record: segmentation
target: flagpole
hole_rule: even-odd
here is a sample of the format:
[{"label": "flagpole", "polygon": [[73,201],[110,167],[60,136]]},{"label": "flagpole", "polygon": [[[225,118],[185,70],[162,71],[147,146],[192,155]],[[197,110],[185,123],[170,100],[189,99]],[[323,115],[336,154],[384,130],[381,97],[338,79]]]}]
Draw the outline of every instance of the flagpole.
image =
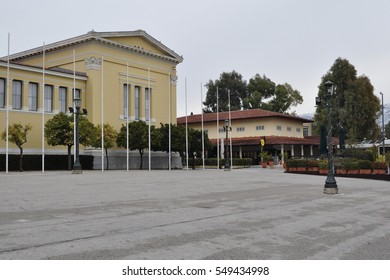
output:
[{"label": "flagpole", "polygon": [[[232,148],[232,132],[231,115],[231,111],[230,94],[230,89],[228,92],[228,98],[229,106],[228,104],[229,112],[229,119],[230,135],[230,157],[231,165],[230,163],[231,169],[232,171],[233,169],[233,165]],[[227,158],[226,160],[228,160]]]},{"label": "flagpole", "polygon": [[151,171],[151,105],[150,107],[151,101],[150,103],[151,98],[151,94],[150,79],[150,67],[148,67],[148,105],[149,109],[148,114],[148,141],[149,159],[149,171]]},{"label": "flagpole", "polygon": [[[73,101],[72,103],[73,111],[76,112],[75,103],[74,101],[76,96],[76,74],[75,57],[75,49],[73,49]],[[74,132],[74,153],[74,163],[76,160],[76,124],[76,114],[73,114]]]},{"label": "flagpole", "polygon": [[103,69],[104,63],[104,58],[102,55],[101,68],[101,156],[102,160],[101,163],[101,169],[103,173],[104,171],[104,67]]},{"label": "flagpole", "polygon": [[7,74],[6,93],[6,173],[8,173],[9,165],[9,118],[9,94],[10,74],[10,33],[8,33],[8,46],[7,65]]},{"label": "flagpole", "polygon": [[187,98],[187,79],[185,76],[185,112],[186,118],[185,116],[186,122],[186,167],[187,171],[189,170],[188,165],[189,158],[188,151],[188,116],[187,109],[188,105]]},{"label": "flagpole", "polygon": [[169,72],[169,77],[168,84],[169,88],[168,93],[168,102],[169,120],[169,138],[168,157],[169,161],[168,166],[169,166],[169,170],[171,170],[171,162],[172,158],[171,151],[171,121],[172,123],[171,116],[171,75]]},{"label": "flagpole", "polygon": [[43,44],[43,53],[42,72],[42,89],[43,87],[42,94],[42,172],[44,172],[45,168],[45,151],[44,142],[45,140],[44,135],[44,131],[45,115],[44,117],[45,109],[44,103],[45,97],[45,41]]},{"label": "flagpole", "polygon": [[217,169],[219,169],[219,160],[220,156],[219,145],[219,94],[218,90],[219,90],[217,86],[217,103],[216,101],[217,105],[216,107],[217,109],[217,132],[216,130],[217,134]]},{"label": "flagpole", "polygon": [[129,171],[129,127],[128,129],[129,123],[129,83],[128,79],[129,75],[128,70],[129,65],[127,60],[127,65],[126,74],[127,72],[126,81],[126,108],[127,106],[126,115],[127,113],[126,120],[126,170]]},{"label": "flagpole", "polygon": [[205,168],[205,153],[204,148],[205,150],[204,139],[204,121],[203,116],[203,101],[202,82],[201,84],[201,123],[202,141],[202,157],[203,171]]}]

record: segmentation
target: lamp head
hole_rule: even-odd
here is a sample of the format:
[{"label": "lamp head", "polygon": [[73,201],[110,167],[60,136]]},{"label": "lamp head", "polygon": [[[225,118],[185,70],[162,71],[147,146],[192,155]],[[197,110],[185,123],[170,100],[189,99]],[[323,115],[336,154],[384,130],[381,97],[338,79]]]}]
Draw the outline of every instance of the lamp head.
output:
[{"label": "lamp head", "polygon": [[229,120],[227,119],[226,118],[224,122],[226,128],[227,127],[229,126]]},{"label": "lamp head", "polygon": [[74,107],[80,109],[81,105],[81,99],[79,97],[75,97],[74,100]]},{"label": "lamp head", "polygon": [[324,84],[328,89],[332,87],[334,84],[334,83],[328,80],[328,81],[324,83],[326,84]]}]

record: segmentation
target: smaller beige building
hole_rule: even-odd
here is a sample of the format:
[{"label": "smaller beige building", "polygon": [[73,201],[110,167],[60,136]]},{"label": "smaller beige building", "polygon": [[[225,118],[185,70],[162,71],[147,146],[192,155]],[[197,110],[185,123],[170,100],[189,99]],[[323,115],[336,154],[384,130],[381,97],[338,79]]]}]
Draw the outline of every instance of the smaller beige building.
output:
[{"label": "smaller beige building", "polygon": [[[231,125],[231,135],[233,151],[233,157],[246,158],[252,158],[254,163],[258,162],[261,149],[261,138],[265,141],[264,149],[273,154],[276,160],[286,151],[291,157],[311,157],[319,155],[320,138],[312,136],[312,121],[310,120],[291,115],[258,109],[251,110],[233,111],[230,113]],[[199,130],[202,130],[202,116],[203,118],[203,129],[210,139],[216,147],[218,141],[219,147],[223,146],[226,136],[224,129],[224,124],[225,120],[229,120],[229,112],[221,112],[215,113],[200,114],[187,116],[187,122],[189,127]],[[177,124],[186,124],[186,116],[177,119]],[[216,156],[217,151],[215,146],[213,153],[215,154],[209,156]]]}]

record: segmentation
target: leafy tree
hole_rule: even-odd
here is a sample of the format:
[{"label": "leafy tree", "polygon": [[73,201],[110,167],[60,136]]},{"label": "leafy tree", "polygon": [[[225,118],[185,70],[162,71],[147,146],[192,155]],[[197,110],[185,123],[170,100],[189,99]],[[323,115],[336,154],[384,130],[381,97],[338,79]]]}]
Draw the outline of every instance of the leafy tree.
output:
[{"label": "leafy tree", "polygon": [[[181,125],[173,125],[175,124],[171,125],[171,151],[173,152],[177,152],[181,153],[186,150],[185,149],[185,126]],[[168,152],[169,150],[169,124],[160,124],[160,129],[159,127],[161,142],[160,140],[160,145],[159,149]]]},{"label": "leafy tree", "polygon": [[377,116],[380,109],[380,104],[379,100],[374,94],[374,89],[368,77],[363,76],[357,77],[357,73],[355,67],[349,63],[347,59],[338,58],[327,73],[322,77],[318,95],[321,101],[321,105],[317,106],[316,112],[314,118],[317,127],[326,127],[327,121],[327,112],[326,99],[327,89],[324,82],[331,81],[335,84],[334,96],[332,98],[332,118],[333,136],[340,136],[340,131],[344,131],[347,139],[351,141],[359,141],[364,138],[373,139],[377,138],[379,132],[379,128],[376,122]]},{"label": "leafy tree", "polygon": [[218,87],[219,111],[221,112],[230,110],[229,109],[228,95],[230,90],[230,98],[231,110],[241,110],[241,101],[247,97],[247,87],[246,82],[243,78],[242,75],[234,71],[230,72],[223,72],[220,76],[220,78],[214,81],[210,80],[205,86],[208,88],[205,101],[202,103],[207,107],[203,109],[205,113],[217,112],[217,89]]},{"label": "leafy tree", "polygon": [[[191,128],[190,128],[188,132],[188,145],[189,155],[192,159],[192,168],[195,169],[195,159],[198,155],[201,156],[202,150],[202,131]],[[206,152],[211,145],[211,143],[208,137],[207,133],[204,133],[204,148]]]},{"label": "leafy tree", "polygon": [[390,120],[385,126],[385,137],[388,139],[390,139]]},{"label": "leafy tree", "polygon": [[[129,137],[129,150],[138,150],[140,155],[140,171],[143,166],[143,159],[144,149],[148,148],[149,143],[148,142],[148,124],[143,121],[133,122],[129,123],[128,127]],[[127,148],[126,141],[127,140],[126,135],[126,126],[122,125],[117,138],[116,142],[118,147]],[[153,125],[151,128],[151,143],[152,149],[159,146],[159,136],[157,131]]]},{"label": "leafy tree", "polygon": [[303,98],[299,91],[293,89],[291,85],[287,83],[282,85],[280,84],[276,86],[275,83],[265,76],[266,75],[261,76],[257,74],[252,78],[251,78],[248,84],[248,97],[243,100],[243,109],[261,109],[284,113],[288,111],[292,106],[296,106],[303,103]]},{"label": "leafy tree", "polygon": [[[114,147],[118,134],[118,133],[114,128],[114,127],[107,123],[105,123],[103,127],[104,148],[106,156],[106,168],[108,171],[109,167],[108,149]],[[96,129],[96,136],[92,144],[92,146],[99,148],[101,148],[102,141],[101,132],[102,127],[99,123]]]},{"label": "leafy tree", "polygon": [[[60,112],[51,119],[45,123],[45,138],[48,144],[52,146],[59,146],[63,145],[67,147],[68,155],[68,170],[71,170],[72,166],[71,153],[71,149],[74,144],[74,129],[73,116],[69,116],[62,112]],[[80,131],[79,140],[80,144],[86,146],[91,145],[94,140],[96,136],[96,129],[92,123],[86,118],[80,115]]]},{"label": "leafy tree", "polygon": [[[27,135],[28,133],[32,128],[31,124],[27,124],[23,126],[21,123],[16,123],[8,126],[8,140],[13,143],[18,147],[20,151],[19,162],[19,171],[22,172],[23,170],[23,146],[27,141]],[[6,140],[6,131],[4,131],[1,136],[2,140]]]}]

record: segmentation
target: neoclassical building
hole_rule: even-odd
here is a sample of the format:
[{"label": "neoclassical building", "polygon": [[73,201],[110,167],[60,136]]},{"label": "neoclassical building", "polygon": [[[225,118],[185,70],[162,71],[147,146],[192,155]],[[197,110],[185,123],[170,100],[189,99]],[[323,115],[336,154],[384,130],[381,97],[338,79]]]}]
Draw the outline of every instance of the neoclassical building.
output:
[{"label": "neoclassical building", "polygon": [[[128,121],[143,120],[157,126],[161,123],[176,123],[176,83],[177,77],[176,66],[183,61],[182,57],[143,30],[119,32],[98,32],[92,31],[83,35],[2,57],[0,61],[0,132],[5,131],[6,113],[9,113],[9,125],[16,122],[30,123],[33,127],[28,137],[28,141],[24,146],[26,153],[39,153],[42,145],[42,124],[59,112],[68,112],[68,107],[72,107],[73,98],[74,94],[82,99],[82,108],[86,108],[88,112],[88,119],[95,124],[109,123],[118,129]],[[51,147],[45,144],[46,153],[55,152],[65,147]],[[0,140],[0,154],[5,152],[5,142]],[[12,154],[17,150],[15,145],[9,143],[9,150]]]},{"label": "neoclassical building", "polygon": [[[254,163],[259,162],[259,153],[261,150],[261,139],[263,139],[265,144],[263,148],[271,153],[275,158],[286,152],[292,157],[310,157],[319,155],[320,137],[312,136],[312,121],[299,117],[286,114],[258,109],[250,110],[232,111],[230,115],[231,121],[231,133],[233,157],[246,158],[252,158]],[[222,112],[220,113],[211,113],[203,114],[203,129],[213,144],[217,147],[217,139],[219,139],[220,150],[225,142],[226,134],[224,130],[224,122],[229,119],[229,112]],[[202,129],[202,114],[191,115],[187,117],[188,127],[200,130]],[[177,124],[186,124],[186,116],[177,118]]]}]

